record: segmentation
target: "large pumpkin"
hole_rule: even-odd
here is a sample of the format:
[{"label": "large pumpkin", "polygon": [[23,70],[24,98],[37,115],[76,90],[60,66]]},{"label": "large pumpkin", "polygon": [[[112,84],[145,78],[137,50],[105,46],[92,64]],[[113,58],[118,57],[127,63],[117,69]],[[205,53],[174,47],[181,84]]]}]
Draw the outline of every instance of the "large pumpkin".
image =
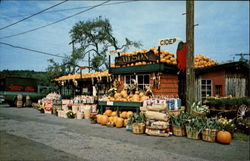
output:
[{"label": "large pumpkin", "polygon": [[117,116],[117,112],[113,112],[112,111],[111,116]]},{"label": "large pumpkin", "polygon": [[100,123],[101,117],[103,115],[99,114],[95,117],[97,117],[97,123],[101,124]]},{"label": "large pumpkin", "polygon": [[121,96],[124,98],[126,98],[128,95],[126,90],[122,90],[121,92]]},{"label": "large pumpkin", "polygon": [[108,121],[108,116],[104,115],[102,115],[100,121],[100,122],[102,125],[106,125]]},{"label": "large pumpkin", "polygon": [[128,119],[130,115],[134,113],[132,111],[128,111],[127,114],[126,118],[127,117]]},{"label": "large pumpkin", "polygon": [[123,127],[123,126],[124,121],[123,118],[117,117],[119,118],[117,118],[115,123],[117,128],[119,128]]},{"label": "large pumpkin", "polygon": [[106,110],[105,113],[105,115],[110,116],[111,116],[112,112],[112,110]]},{"label": "large pumpkin", "polygon": [[232,136],[230,132],[226,131],[219,131],[217,134],[217,141],[220,143],[226,144],[230,144],[232,140]]},{"label": "large pumpkin", "polygon": [[123,118],[127,118],[127,112],[125,111],[123,111],[120,116]]}]

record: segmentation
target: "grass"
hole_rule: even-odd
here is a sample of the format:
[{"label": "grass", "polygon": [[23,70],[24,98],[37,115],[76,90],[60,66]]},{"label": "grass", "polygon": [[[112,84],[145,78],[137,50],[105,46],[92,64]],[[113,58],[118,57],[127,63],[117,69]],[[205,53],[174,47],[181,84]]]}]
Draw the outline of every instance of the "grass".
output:
[{"label": "grass", "polygon": [[234,135],[234,139],[236,140],[245,141],[249,141],[249,135],[243,134],[244,133],[239,133],[235,132]]}]

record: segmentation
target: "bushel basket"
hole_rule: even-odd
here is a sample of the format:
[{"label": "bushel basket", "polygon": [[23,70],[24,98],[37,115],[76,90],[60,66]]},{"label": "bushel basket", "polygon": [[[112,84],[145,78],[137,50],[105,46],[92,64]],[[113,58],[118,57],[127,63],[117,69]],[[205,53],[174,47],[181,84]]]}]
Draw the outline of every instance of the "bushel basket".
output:
[{"label": "bushel basket", "polygon": [[185,127],[181,127],[173,126],[172,125],[173,135],[178,136],[185,136],[186,134],[186,132]]},{"label": "bushel basket", "polygon": [[204,129],[202,132],[202,140],[210,142],[215,142],[217,133],[217,129]]},{"label": "bushel basket", "polygon": [[133,124],[132,125],[132,132],[136,134],[144,134],[145,130],[145,124],[143,123],[137,123],[139,124],[135,123]]}]

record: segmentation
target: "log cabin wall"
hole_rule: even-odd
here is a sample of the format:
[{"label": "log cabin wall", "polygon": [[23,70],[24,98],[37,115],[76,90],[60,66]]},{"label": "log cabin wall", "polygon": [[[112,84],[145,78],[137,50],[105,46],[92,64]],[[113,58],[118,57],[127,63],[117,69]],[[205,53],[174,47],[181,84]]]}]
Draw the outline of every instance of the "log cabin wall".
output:
[{"label": "log cabin wall", "polygon": [[[168,95],[169,96],[176,96],[174,97],[178,96],[178,76],[176,74],[172,74],[164,73],[162,75],[161,73],[160,82],[160,87],[159,89],[155,88],[152,89],[154,95],[159,96],[163,95],[164,96]],[[153,80],[154,81],[151,77],[150,84],[153,84]]]},{"label": "log cabin wall", "polygon": [[[152,91],[154,95],[159,96],[164,96],[168,95],[169,96],[173,96],[177,97],[178,95],[178,76],[175,74],[169,74],[163,73],[165,74],[161,74],[160,79],[160,85],[158,90],[157,87],[152,87]],[[118,92],[121,92],[124,88],[124,79],[125,75],[120,75],[120,84],[118,88]],[[154,82],[155,80],[153,74],[150,74],[150,85],[154,86]]]},{"label": "log cabin wall", "polygon": [[211,80],[212,82],[212,96],[215,96],[216,94],[223,97],[224,95],[225,97],[225,71],[216,71],[212,72],[206,73],[200,75],[197,81],[197,85],[198,87],[196,88],[201,88],[201,89],[197,91],[201,91],[202,89],[201,84],[203,79],[204,80]]}]

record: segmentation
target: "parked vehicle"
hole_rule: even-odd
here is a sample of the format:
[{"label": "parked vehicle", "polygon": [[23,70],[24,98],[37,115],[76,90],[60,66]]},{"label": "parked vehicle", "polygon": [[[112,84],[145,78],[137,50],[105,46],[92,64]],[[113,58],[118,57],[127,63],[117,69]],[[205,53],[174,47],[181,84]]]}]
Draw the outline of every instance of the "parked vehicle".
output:
[{"label": "parked vehicle", "polygon": [[23,103],[25,103],[25,100],[26,96],[29,96],[32,102],[36,102],[37,100],[42,98],[46,96],[50,91],[50,87],[44,86],[39,86],[36,79],[30,78],[10,77],[0,78],[0,95],[3,95],[6,102],[11,106],[16,106],[17,99],[17,95],[21,94],[22,96],[23,94]]}]

